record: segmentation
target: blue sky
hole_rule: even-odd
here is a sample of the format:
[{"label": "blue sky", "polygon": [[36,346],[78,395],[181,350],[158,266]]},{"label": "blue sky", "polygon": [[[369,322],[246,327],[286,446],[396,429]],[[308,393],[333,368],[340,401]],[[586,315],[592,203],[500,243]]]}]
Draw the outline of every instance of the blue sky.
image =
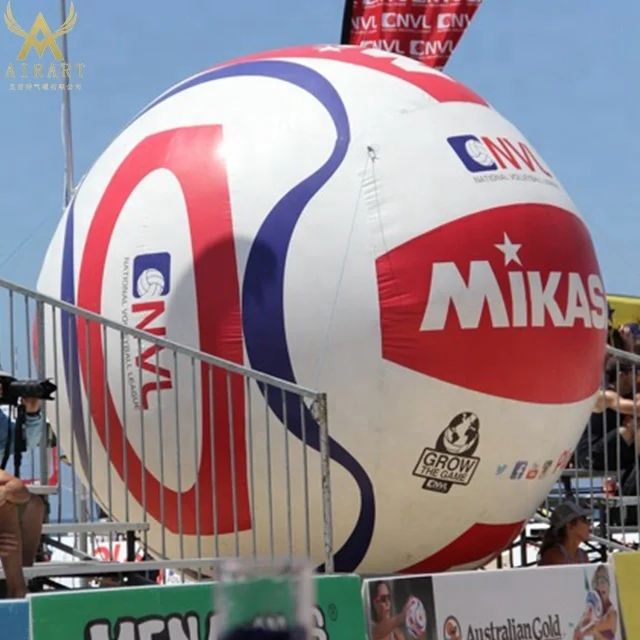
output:
[{"label": "blue sky", "polygon": [[[623,12],[615,2],[564,2],[556,0],[485,0],[448,66],[446,71],[481,94],[525,133],[564,184],[588,222],[595,241],[608,291],[640,294],[634,264],[637,251],[637,180],[635,169],[640,159],[640,146],[631,142],[637,138],[637,69],[640,58],[640,42],[634,40],[640,18],[640,3],[625,3]],[[249,0],[242,2],[145,0],[100,2],[75,1],[79,21],[69,37],[70,59],[86,63],[82,90],[72,95],[76,178],[80,177],[124,125],[141,108],[168,87],[195,72],[232,57],[286,45],[336,42],[339,38],[344,0]],[[1,212],[0,277],[34,287],[42,258],[61,213],[63,162],[60,131],[60,94],[10,91],[5,80],[0,88],[3,170],[0,174]],[[40,9],[54,26],[58,21],[58,0],[12,0],[15,19],[27,29]],[[1,26],[0,31],[0,57],[3,67],[17,55],[21,40]]]}]

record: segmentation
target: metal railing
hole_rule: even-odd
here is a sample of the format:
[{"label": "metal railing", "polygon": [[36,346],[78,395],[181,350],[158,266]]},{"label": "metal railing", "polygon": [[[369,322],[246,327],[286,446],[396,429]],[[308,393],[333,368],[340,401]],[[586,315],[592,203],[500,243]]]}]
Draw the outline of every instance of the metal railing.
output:
[{"label": "metal railing", "polygon": [[0,319],[0,367],[17,377],[52,378],[58,386],[54,401],[41,403],[58,441],[53,448],[43,432],[39,447],[23,456],[21,476],[25,481],[51,487],[49,522],[83,522],[100,516],[110,521],[150,523],[140,541],[147,552],[159,559],[211,558],[244,555],[280,557],[303,555],[325,564],[325,571],[333,571],[333,550],[327,396],[162,338],[161,313],[152,303],[140,305],[136,329],[0,279],[0,291],[7,295],[0,308],[8,320]]},{"label": "metal railing", "polygon": [[[326,396],[165,339],[154,322],[159,317],[153,307],[144,308],[138,330],[0,279],[0,343],[0,368],[18,377],[51,377],[60,385],[54,401],[42,407],[58,439],[54,448],[43,431],[40,446],[24,455],[21,477],[40,493],[50,493],[50,524],[81,523],[68,531],[76,536],[87,530],[83,522],[98,519],[128,523],[141,533],[137,553],[175,561],[242,555],[281,556],[308,555],[333,571],[333,551],[329,445]],[[612,391],[609,410],[593,415],[568,466],[529,527],[544,524],[553,506],[566,497],[576,500],[594,512],[593,552],[603,557],[610,552],[640,545],[640,446],[638,429],[640,356],[608,347],[608,356],[615,363],[602,378]],[[524,534],[511,551],[513,565],[530,565],[537,546]],[[97,546],[110,549],[108,560],[115,559],[116,533],[107,526],[102,532],[96,529]]]}]

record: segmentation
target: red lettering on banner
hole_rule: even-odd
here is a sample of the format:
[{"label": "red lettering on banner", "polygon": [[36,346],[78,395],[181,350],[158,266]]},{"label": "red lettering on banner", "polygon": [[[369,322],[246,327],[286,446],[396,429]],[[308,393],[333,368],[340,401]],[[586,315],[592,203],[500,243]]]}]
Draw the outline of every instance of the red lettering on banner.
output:
[{"label": "red lettering on banner", "polygon": [[[385,0],[378,2],[357,2],[352,0],[352,7],[349,24],[350,28],[348,44],[379,48],[385,51],[403,52],[429,66],[439,69],[444,67],[480,5],[482,0],[433,1],[435,0],[415,1],[401,5]],[[388,11],[392,6],[395,11]]]},{"label": "red lettering on banner", "polygon": [[442,13],[437,16],[437,30],[460,30],[464,31],[468,26],[470,21],[469,16],[467,13],[460,14],[448,12],[446,13]]},{"label": "red lettering on banner", "polygon": [[399,39],[395,39],[391,40],[380,39],[375,41],[364,41],[363,46],[380,49],[380,50],[398,54],[401,55],[405,55],[405,51],[402,47],[401,43]]},{"label": "red lettering on banner", "polygon": [[431,27],[428,22],[426,14],[414,15],[410,13],[406,14],[401,12],[388,12],[382,14],[382,29],[403,30],[414,30],[429,31]]},{"label": "red lettering on banner", "polygon": [[450,41],[442,41],[438,40],[434,41],[412,40],[410,44],[409,51],[410,56],[414,58],[421,58],[427,56],[445,55],[446,54],[451,55],[453,51],[453,43]]},{"label": "red lettering on banner", "polygon": [[352,27],[356,32],[361,30],[366,31],[373,30],[377,29],[376,16],[374,15],[370,15],[366,16],[357,16],[352,19]]},{"label": "red lettering on banner", "polygon": [[[98,205],[90,226],[82,259],[78,284],[78,306],[101,314],[105,264],[117,221],[130,195],[145,177],[159,169],[169,170],[181,185],[186,205],[194,265],[200,350],[239,363],[243,362],[240,298],[226,167],[215,150],[223,139],[220,125],[203,125],[164,131],[145,138],[129,154],[115,172]],[[245,404],[243,378],[237,376],[227,377],[226,372],[203,364],[201,368],[201,451],[196,483],[181,495],[163,485],[144,465],[126,436],[105,375],[105,361],[101,329],[98,324],[78,321],[79,357],[83,380],[91,401],[90,412],[101,442],[110,451],[112,464],[123,480],[126,454],[128,489],[141,505],[144,487],[148,513],[173,533],[212,535],[216,532],[224,534],[251,529],[251,520],[248,491],[245,434]],[[155,335],[164,335],[164,328],[150,326],[164,310],[154,302],[137,305],[137,310],[147,313],[138,326]],[[152,346],[137,360],[143,369],[156,371],[150,360],[157,353]],[[166,388],[168,370],[159,367],[160,389]],[[142,388],[143,400],[151,391],[159,391],[156,381]],[[214,289],[210,287],[211,273],[225,273]],[[182,522],[178,522],[178,502],[182,506]],[[215,475],[212,455],[213,437],[215,441]],[[218,513],[214,515],[214,492]],[[161,507],[164,503],[164,517],[161,521]],[[196,491],[201,501],[196,506]],[[195,521],[199,510],[200,522]]]}]

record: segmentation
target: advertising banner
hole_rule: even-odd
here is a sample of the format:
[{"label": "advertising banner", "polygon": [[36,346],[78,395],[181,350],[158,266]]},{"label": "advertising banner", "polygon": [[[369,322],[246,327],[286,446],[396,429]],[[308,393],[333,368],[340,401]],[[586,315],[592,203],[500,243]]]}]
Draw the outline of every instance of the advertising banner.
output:
[{"label": "advertising banner", "polygon": [[[35,595],[31,597],[31,618],[32,640],[136,640],[144,638],[161,638],[165,640],[210,640],[216,628],[213,583],[201,583],[190,585],[98,589],[58,594]],[[314,578],[316,593],[316,604],[313,609],[313,639],[318,640],[365,640],[366,634],[359,580],[357,576],[319,576]],[[269,626],[269,611],[261,619]]]},{"label": "advertising banner", "polygon": [[0,637],[12,640],[29,640],[29,605],[27,600],[5,600],[0,603]]},{"label": "advertising banner", "polygon": [[573,639],[578,640],[622,640],[620,613],[613,571],[608,564],[466,572],[387,579],[382,581],[366,581],[363,587],[370,638],[391,637],[395,640],[430,640],[435,637],[444,640],[518,640],[522,639],[549,640]]},{"label": "advertising banner", "polygon": [[621,325],[627,324],[640,325],[640,297],[615,295],[608,295],[607,300],[609,307],[609,318],[610,328],[616,328]]},{"label": "advertising banner", "polygon": [[613,554],[614,566],[620,604],[624,621],[624,628],[627,638],[631,639],[640,638],[640,607],[638,603],[640,599],[640,552],[625,552]]},{"label": "advertising banner", "polygon": [[410,57],[437,69],[443,69],[483,0],[346,0],[341,43],[375,48]]}]

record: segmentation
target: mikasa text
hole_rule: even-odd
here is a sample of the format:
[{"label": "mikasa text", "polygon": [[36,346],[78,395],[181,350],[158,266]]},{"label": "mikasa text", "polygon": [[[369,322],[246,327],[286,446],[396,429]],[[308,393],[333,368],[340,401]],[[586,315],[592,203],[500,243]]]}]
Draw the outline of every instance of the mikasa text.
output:
[{"label": "mikasa text", "polygon": [[[433,267],[429,295],[421,327],[423,331],[442,330],[446,325],[451,305],[455,308],[461,329],[478,329],[484,308],[487,304],[493,328],[554,326],[559,327],[573,327],[579,321],[585,328],[604,329],[607,325],[607,305],[600,276],[591,273],[585,280],[581,274],[573,272],[550,271],[546,277],[539,271],[508,271],[509,292],[507,304],[490,261],[470,261],[468,284],[454,262],[435,263]],[[562,309],[556,298],[559,287],[564,283],[568,288],[566,307]]]}]

